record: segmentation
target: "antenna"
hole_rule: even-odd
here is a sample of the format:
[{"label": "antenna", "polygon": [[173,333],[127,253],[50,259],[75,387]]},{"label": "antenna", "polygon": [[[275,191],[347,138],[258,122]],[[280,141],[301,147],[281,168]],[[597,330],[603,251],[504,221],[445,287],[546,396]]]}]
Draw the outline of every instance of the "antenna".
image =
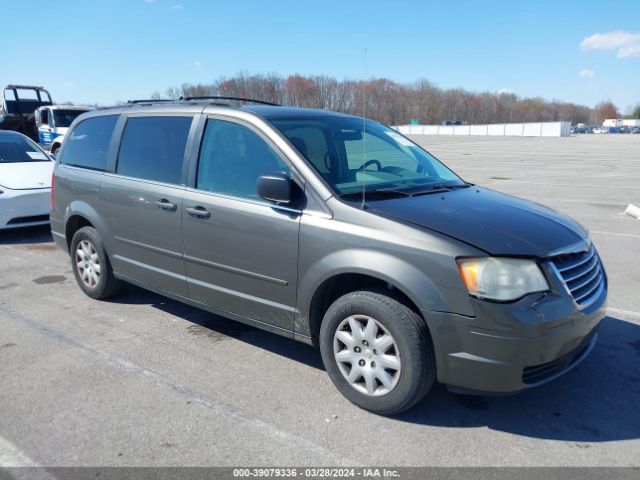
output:
[{"label": "antenna", "polygon": [[[363,159],[363,165],[366,165],[366,98],[367,67],[367,49],[365,48],[363,53],[364,61],[364,69],[363,92]],[[361,208],[364,210],[366,207],[366,166],[364,166],[362,174],[362,203]]]}]

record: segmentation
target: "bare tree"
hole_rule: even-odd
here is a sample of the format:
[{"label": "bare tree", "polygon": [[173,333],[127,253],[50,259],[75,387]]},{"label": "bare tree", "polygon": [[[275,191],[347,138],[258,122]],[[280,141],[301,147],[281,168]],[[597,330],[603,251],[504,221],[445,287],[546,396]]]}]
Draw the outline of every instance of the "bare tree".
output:
[{"label": "bare tree", "polygon": [[[548,101],[541,98],[523,98],[509,92],[471,92],[460,88],[452,89],[441,89],[424,78],[410,84],[400,84],[384,77],[358,81],[349,79],[340,80],[327,76],[305,76],[297,74],[283,77],[275,73],[254,75],[242,72],[232,77],[221,77],[209,84],[184,84],[179,87],[167,88],[165,98],[174,99],[181,97],[219,95],[259,99],[275,103],[293,106],[334,110],[359,115],[363,114],[366,100],[367,116],[385,123],[394,125],[407,123],[414,119],[424,124],[438,124],[445,120],[458,120],[470,123],[490,123],[556,121],[571,121],[575,123],[601,123],[604,118],[614,118],[620,115],[615,105],[608,101],[602,102],[594,108],[556,100]],[[160,98],[159,92],[154,92],[151,98]]]},{"label": "bare tree", "polygon": [[606,119],[613,119],[620,118],[620,114],[617,108],[610,100],[606,100],[597,104],[594,109],[592,113],[592,123],[602,123]]},{"label": "bare tree", "polygon": [[181,92],[180,87],[171,87],[166,90],[165,95],[168,99],[175,100],[176,100],[181,96]]}]

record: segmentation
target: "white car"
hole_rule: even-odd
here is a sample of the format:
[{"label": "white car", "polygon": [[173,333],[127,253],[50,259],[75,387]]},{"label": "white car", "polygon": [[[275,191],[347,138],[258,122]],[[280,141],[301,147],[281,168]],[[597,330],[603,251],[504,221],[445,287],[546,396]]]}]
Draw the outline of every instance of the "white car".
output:
[{"label": "white car", "polygon": [[0,230],[5,229],[45,224],[49,223],[49,215],[51,200],[51,179],[55,162],[34,142],[22,134],[12,131],[0,131]]}]

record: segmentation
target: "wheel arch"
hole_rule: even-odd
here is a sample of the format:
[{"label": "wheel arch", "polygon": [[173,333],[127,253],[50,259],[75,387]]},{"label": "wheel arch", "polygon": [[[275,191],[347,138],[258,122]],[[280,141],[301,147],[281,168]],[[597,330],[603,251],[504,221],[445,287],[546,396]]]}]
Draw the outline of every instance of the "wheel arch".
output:
[{"label": "wheel arch", "polygon": [[424,309],[446,310],[446,303],[438,288],[428,276],[414,266],[392,255],[362,250],[348,250],[331,254],[314,264],[299,282],[299,319],[296,323],[296,330],[311,337],[312,343],[317,344],[318,333],[326,310],[339,297],[347,293],[365,288],[386,289],[392,297],[401,301],[427,322],[422,313]]},{"label": "wheel arch", "polygon": [[105,241],[105,227],[95,209],[85,202],[75,201],[70,204],[65,213],[65,239],[68,251],[70,250],[71,242],[74,234],[81,228],[87,226],[93,227],[97,231],[101,238]]}]

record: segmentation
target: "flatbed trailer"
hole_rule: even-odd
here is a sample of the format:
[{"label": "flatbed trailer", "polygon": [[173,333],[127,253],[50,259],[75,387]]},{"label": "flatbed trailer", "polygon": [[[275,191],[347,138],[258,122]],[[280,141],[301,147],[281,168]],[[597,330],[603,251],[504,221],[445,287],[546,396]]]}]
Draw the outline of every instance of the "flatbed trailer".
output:
[{"label": "flatbed trailer", "polygon": [[40,107],[54,104],[53,103],[51,96],[45,88],[40,86],[19,85],[11,84],[4,88],[0,106],[0,130],[10,130],[20,132],[38,142],[38,131],[35,120],[35,111]]}]

